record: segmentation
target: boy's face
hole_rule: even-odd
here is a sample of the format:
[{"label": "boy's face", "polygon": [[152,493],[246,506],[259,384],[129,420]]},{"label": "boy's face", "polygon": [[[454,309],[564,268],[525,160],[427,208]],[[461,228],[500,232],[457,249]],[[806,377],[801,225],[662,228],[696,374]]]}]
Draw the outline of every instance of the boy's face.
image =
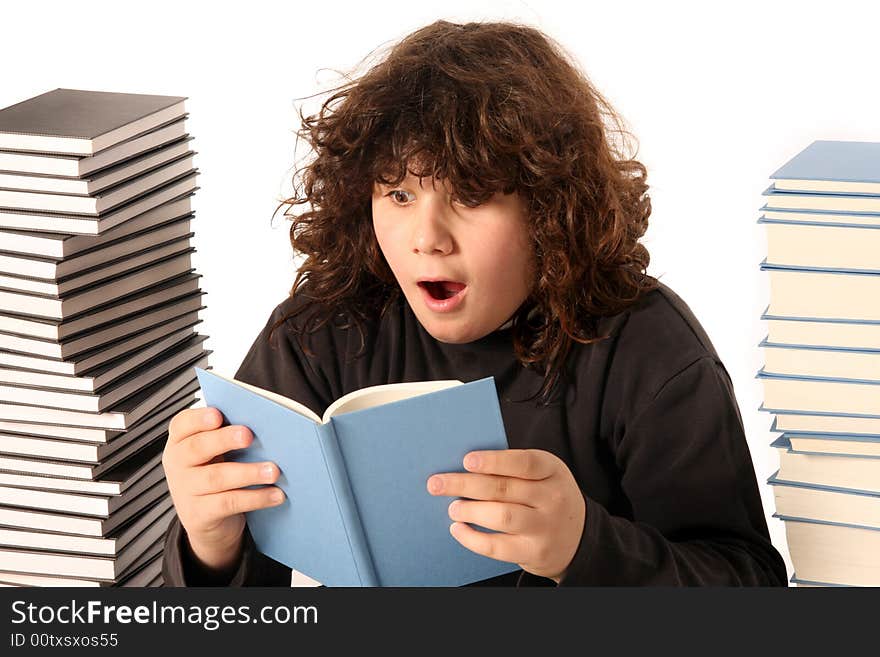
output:
[{"label": "boy's face", "polygon": [[[517,194],[497,194],[480,206],[470,208],[453,201],[451,191],[444,182],[410,175],[397,186],[374,185],[372,197],[372,219],[378,243],[408,302],[424,328],[437,340],[447,343],[467,343],[478,339],[501,327],[516,311],[527,297],[533,280],[534,258],[528,235],[524,205]],[[452,284],[424,284],[425,279],[447,281]]]}]

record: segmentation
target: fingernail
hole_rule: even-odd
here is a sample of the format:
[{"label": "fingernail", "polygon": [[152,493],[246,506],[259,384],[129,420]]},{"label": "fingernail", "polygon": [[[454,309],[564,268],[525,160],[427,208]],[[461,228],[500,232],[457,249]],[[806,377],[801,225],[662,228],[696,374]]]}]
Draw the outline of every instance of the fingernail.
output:
[{"label": "fingernail", "polygon": [[454,516],[458,509],[460,505],[458,500],[455,500],[450,504],[448,508],[448,512],[451,518]]},{"label": "fingernail", "polygon": [[284,494],[282,490],[278,489],[278,490],[272,492],[270,499],[271,502],[276,504],[281,503],[284,499]]},{"label": "fingernail", "polygon": [[207,428],[212,428],[216,426],[218,418],[217,417],[218,412],[214,409],[210,409],[203,415],[203,425]]},{"label": "fingernail", "polygon": [[260,469],[260,474],[262,478],[267,479],[272,479],[274,476],[274,466],[271,464],[264,464]]},{"label": "fingernail", "polygon": [[243,429],[239,429],[236,437],[236,441],[238,445],[245,446],[248,444],[249,438],[247,432],[247,430]]},{"label": "fingernail", "polygon": [[464,459],[464,466],[469,469],[475,469],[479,467],[480,463],[480,457],[475,454],[468,454]]},{"label": "fingernail", "polygon": [[441,477],[433,476],[428,479],[428,490],[433,493],[438,493],[442,490],[443,486]]}]

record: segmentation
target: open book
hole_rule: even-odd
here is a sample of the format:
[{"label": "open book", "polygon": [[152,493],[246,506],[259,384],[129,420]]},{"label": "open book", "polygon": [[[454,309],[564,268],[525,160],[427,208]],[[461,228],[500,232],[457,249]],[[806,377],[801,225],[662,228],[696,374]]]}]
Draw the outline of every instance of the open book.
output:
[{"label": "open book", "polygon": [[374,386],[351,392],[329,405],[322,418],[295,400],[195,367],[206,405],[222,411],[225,424],[248,426],[255,438],[249,447],[228,452],[225,458],[241,462],[273,461],[282,471],[276,483],[287,494],[283,504],[247,513],[248,527],[260,552],[328,586],[460,586],[520,569],[516,564],[494,560],[471,551],[459,544],[449,532],[448,506],[452,498],[428,494],[425,483],[432,473],[463,472],[462,459],[468,451],[508,448],[493,377],[467,383],[452,380],[403,383]]}]

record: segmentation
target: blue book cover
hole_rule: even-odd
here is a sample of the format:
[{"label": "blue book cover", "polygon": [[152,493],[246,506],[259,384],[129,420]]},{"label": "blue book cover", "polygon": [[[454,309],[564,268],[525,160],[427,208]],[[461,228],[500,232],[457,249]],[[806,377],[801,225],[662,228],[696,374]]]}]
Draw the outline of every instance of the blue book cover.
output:
[{"label": "blue book cover", "polygon": [[[801,437],[814,438],[818,437],[830,440],[864,442],[880,442],[880,435],[876,434],[855,434],[835,432],[799,430],[797,431],[786,431],[784,435],[791,437]],[[777,419],[774,417],[769,431],[778,432],[777,425]]]},{"label": "blue book cover", "polygon": [[774,179],[817,180],[853,182],[880,183],[880,143],[868,142],[816,140],[777,170],[769,178]]},{"label": "blue book cover", "polygon": [[880,386],[880,381],[872,379],[863,379],[837,378],[818,376],[810,376],[790,374],[780,374],[768,372],[763,367],[758,370],[755,378],[762,379],[789,380],[846,384],[862,384],[876,386]]},{"label": "blue book cover", "polygon": [[880,531],[880,528],[871,526],[852,524],[854,523],[845,523],[800,517],[783,515],[774,512],[772,517],[789,522],[796,522],[829,526],[850,528],[874,532]]},{"label": "blue book cover", "polygon": [[792,447],[790,439],[790,434],[784,433],[773,440],[770,444],[771,448],[784,449],[789,453],[809,455],[848,458],[875,460],[880,459],[880,456],[865,454],[856,454],[836,452],[826,452],[807,450],[797,450]]},{"label": "blue book cover", "polygon": [[852,585],[840,584],[832,583],[818,582],[811,580],[806,580],[797,578],[796,573],[791,576],[789,581],[795,584],[808,586],[829,587],[839,587],[852,588]]},{"label": "blue book cover", "polygon": [[865,497],[876,498],[880,497],[880,492],[849,488],[845,488],[823,484],[809,483],[779,479],[778,470],[767,479],[766,483],[772,486],[783,486],[816,490],[834,492]]},{"label": "blue book cover", "polygon": [[[826,210],[803,207],[792,208],[774,207],[766,203],[758,209],[764,213],[770,212],[784,216],[781,220],[786,221],[790,218],[803,215],[813,217],[816,222],[827,223],[830,218],[835,219],[839,217],[843,217],[854,222],[875,225],[880,219],[880,213],[869,211],[857,211],[844,209]],[[768,196],[772,195],[775,186],[771,185],[762,195]]]},{"label": "blue book cover", "polygon": [[799,266],[770,263],[764,257],[759,266],[761,271],[785,271],[810,273],[811,272],[827,274],[856,275],[863,276],[876,277],[880,274],[880,270],[870,270],[843,268],[837,267],[833,268],[823,267],[817,267],[802,265],[797,265]]},{"label": "blue book cover", "polygon": [[775,439],[771,442],[770,446],[776,448],[784,448],[791,453],[791,447],[790,442],[788,438],[784,433]]},{"label": "blue book cover", "polygon": [[425,488],[430,475],[442,472],[465,472],[461,461],[468,451],[507,449],[508,445],[493,377],[466,383],[451,381],[404,383],[368,388],[348,394],[330,405],[322,418],[294,400],[196,368],[206,406],[219,408],[227,424],[248,426],[255,438],[249,447],[228,452],[225,458],[241,462],[273,461],[282,472],[276,483],[287,495],[283,504],[247,513],[248,527],[260,552],[328,586],[458,586],[519,570],[519,566],[476,554],[459,544],[449,532],[448,497],[431,495]]},{"label": "blue book cover", "polygon": [[864,354],[869,355],[880,354],[880,349],[831,346],[812,345],[788,343],[776,343],[768,341],[769,336],[765,336],[757,346],[762,347],[805,350],[839,352]]},{"label": "blue book cover", "polygon": [[880,224],[871,224],[859,223],[855,220],[845,222],[835,221],[833,222],[816,220],[812,221],[800,219],[785,220],[781,219],[769,218],[762,214],[756,222],[758,225],[777,225],[790,226],[794,225],[801,226],[801,225],[833,228],[852,229],[880,230]]},{"label": "blue book cover", "polygon": [[780,449],[784,449],[789,453],[809,455],[828,456],[833,457],[875,460],[880,459],[880,456],[859,454],[854,454],[834,452],[825,452],[797,450],[792,447],[790,440],[790,434],[784,433],[777,437],[770,443],[770,447]]},{"label": "blue book cover", "polygon": [[[845,417],[875,419],[880,419],[880,414],[851,413],[845,412],[838,412],[820,411],[808,409],[780,409],[773,407],[769,407],[762,403],[757,410],[765,412],[772,413],[779,415],[807,415],[831,417]],[[760,378],[760,370],[759,375],[755,378]]]},{"label": "blue book cover", "polygon": [[808,209],[822,211],[829,213],[880,213],[880,191],[869,193],[846,192],[842,190],[836,190],[832,192],[802,191],[786,189],[780,189],[776,184],[772,184],[761,193],[766,197],[762,210],[771,210],[775,211],[780,209],[801,210]]},{"label": "blue book cover", "polygon": [[856,319],[832,318],[821,318],[801,316],[783,316],[770,314],[769,304],[765,309],[760,318],[763,320],[776,320],[806,322],[829,323],[852,324],[873,325],[880,326],[880,320]]}]

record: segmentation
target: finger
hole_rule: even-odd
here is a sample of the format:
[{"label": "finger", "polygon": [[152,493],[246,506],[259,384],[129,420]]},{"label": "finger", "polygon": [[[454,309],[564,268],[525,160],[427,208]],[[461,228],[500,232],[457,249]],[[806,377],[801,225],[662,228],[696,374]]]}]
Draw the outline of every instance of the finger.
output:
[{"label": "finger", "polygon": [[[279,505],[287,500],[283,492],[278,486],[266,486],[259,488],[243,488],[206,495],[200,498],[200,514],[207,523],[238,514]],[[276,493],[280,494],[280,498],[275,497]]]},{"label": "finger", "polygon": [[432,475],[428,480],[427,487],[429,492],[434,495],[438,495],[468,498],[478,500],[490,500],[502,502],[511,502],[533,507],[537,506],[536,501],[541,494],[533,481],[511,477],[470,473],[444,473]]},{"label": "finger", "polygon": [[493,559],[515,563],[525,563],[529,561],[528,542],[525,537],[515,534],[481,532],[461,522],[457,522],[450,524],[450,532],[455,539],[466,548],[476,553]]},{"label": "finger", "polygon": [[196,495],[205,495],[257,484],[263,484],[274,483],[280,474],[278,466],[270,462],[248,463],[228,462],[215,463],[193,468],[190,479],[190,493]]},{"label": "finger", "polygon": [[222,414],[216,408],[210,407],[190,408],[182,410],[172,417],[168,429],[170,442],[174,443],[179,442],[195,433],[219,428],[223,420]]},{"label": "finger", "polygon": [[449,505],[448,514],[451,520],[476,524],[488,529],[511,534],[520,534],[533,533],[538,530],[539,516],[535,509],[523,505],[507,503],[484,501],[455,500]]},{"label": "finger", "polygon": [[469,452],[463,460],[464,467],[471,472],[500,475],[540,481],[553,475],[556,469],[558,459],[548,451],[535,449],[509,449],[507,450],[489,450]]},{"label": "finger", "polygon": [[252,434],[248,428],[240,425],[230,425],[215,430],[197,433],[191,436],[179,445],[183,453],[180,460],[183,465],[189,467],[205,464],[215,457],[231,450],[244,448],[252,442]]}]

